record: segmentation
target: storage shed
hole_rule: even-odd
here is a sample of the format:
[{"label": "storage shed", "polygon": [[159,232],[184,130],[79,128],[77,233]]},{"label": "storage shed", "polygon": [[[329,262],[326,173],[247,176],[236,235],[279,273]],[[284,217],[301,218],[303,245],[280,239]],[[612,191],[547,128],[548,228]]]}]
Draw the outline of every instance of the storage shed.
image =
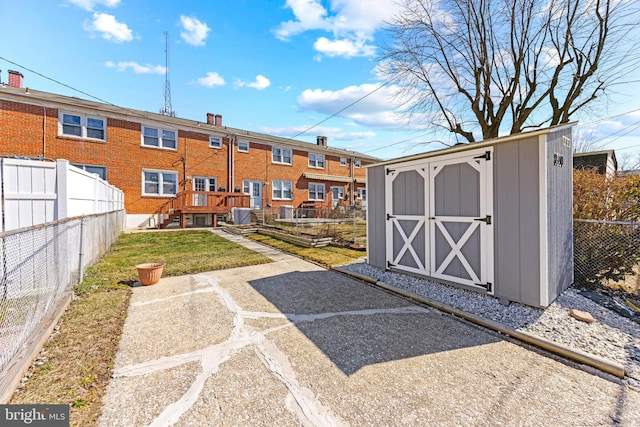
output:
[{"label": "storage shed", "polygon": [[489,294],[499,298],[544,308],[573,283],[572,171],[572,125],[564,125],[435,151],[396,159],[369,166],[367,170],[368,207],[367,212],[368,264],[389,270],[421,276]]}]

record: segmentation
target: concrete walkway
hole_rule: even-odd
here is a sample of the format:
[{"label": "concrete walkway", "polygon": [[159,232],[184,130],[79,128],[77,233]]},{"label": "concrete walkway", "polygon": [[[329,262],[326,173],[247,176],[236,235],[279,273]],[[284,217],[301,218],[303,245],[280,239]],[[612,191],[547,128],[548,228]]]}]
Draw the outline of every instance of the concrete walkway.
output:
[{"label": "concrete walkway", "polygon": [[497,334],[375,288],[361,282],[263,246],[242,237],[214,231],[221,235],[271,257],[274,263],[163,279],[155,286],[135,287],[115,364],[115,373],[105,396],[100,426],[307,426],[538,425],[561,426],[640,425],[640,391],[628,387],[625,382],[589,369],[583,370],[504,340]]}]

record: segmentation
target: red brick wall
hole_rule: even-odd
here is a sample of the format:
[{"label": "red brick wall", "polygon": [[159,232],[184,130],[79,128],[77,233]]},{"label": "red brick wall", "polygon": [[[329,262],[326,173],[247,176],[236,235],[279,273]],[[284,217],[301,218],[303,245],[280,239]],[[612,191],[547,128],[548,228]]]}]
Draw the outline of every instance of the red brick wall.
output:
[{"label": "red brick wall", "polygon": [[[222,149],[209,148],[209,135],[194,132],[178,131],[178,150],[159,149],[141,146],[141,123],[112,118],[107,119],[106,142],[96,141],[63,136],[58,136],[58,108],[46,108],[46,132],[43,139],[43,107],[2,100],[0,104],[0,155],[41,156],[53,159],[66,159],[73,163],[106,166],[108,181],[125,192],[125,206],[128,213],[152,213],[169,197],[142,196],[142,169],[148,169],[177,172],[180,183],[184,180],[183,166],[179,159],[184,155],[186,159],[186,176],[194,175],[216,177],[220,186],[227,187],[227,144],[223,143]],[[187,188],[191,190],[191,182],[187,181]]]},{"label": "red brick wall", "polygon": [[[297,207],[303,202],[308,200],[308,182],[314,182],[325,184],[325,203],[317,202],[329,207],[331,202],[330,188],[334,186],[342,186],[345,190],[345,195],[350,193],[350,183],[315,180],[309,180],[302,175],[306,172],[317,174],[349,177],[351,159],[347,158],[347,166],[341,166],[339,156],[325,154],[325,167],[321,169],[308,167],[308,151],[293,149],[291,165],[272,163],[272,145],[250,142],[250,153],[238,152],[237,146],[234,150],[235,162],[235,187],[242,189],[242,180],[258,180],[268,183],[263,189],[263,206],[268,208],[268,205],[277,210],[280,206],[289,205]],[[291,180],[293,184],[293,200],[272,200],[272,180]],[[365,169],[361,168],[354,168],[355,177],[364,179],[366,174]],[[364,187],[364,184],[356,184],[356,193],[358,187]],[[322,150],[312,152],[321,154]]]},{"label": "red brick wall", "polygon": [[[58,109],[16,102],[0,99],[0,155],[41,156],[52,159],[66,159],[73,163],[101,166],[106,166],[108,181],[124,191],[126,211],[131,214],[152,213],[169,197],[142,196],[142,170],[147,169],[178,172],[179,191],[183,189],[186,174],[186,189],[193,189],[191,177],[198,176],[215,177],[219,186],[233,192],[228,181],[228,155],[229,139],[223,138],[222,149],[209,147],[209,134],[179,129],[177,136],[178,150],[152,148],[141,146],[141,123],[107,117],[106,142],[89,140],[58,135]],[[304,172],[350,177],[350,157],[347,166],[340,166],[340,157],[325,154],[325,169],[308,168],[308,151],[294,149],[292,166],[272,163],[272,146],[250,141],[250,153],[243,153],[234,148],[235,188],[242,189],[243,179],[259,180],[269,185],[263,186],[263,207],[270,205],[276,210],[282,205],[298,206],[308,199],[308,179],[303,177]],[[272,180],[289,180],[293,182],[293,200],[272,201]],[[350,193],[350,184],[324,181],[312,181],[325,184],[325,205],[331,205],[330,186],[344,186],[346,195]],[[366,171],[362,168],[354,168],[355,177],[364,179]],[[109,115],[97,113],[95,117],[104,117]],[[323,148],[312,151],[321,154]],[[186,159],[183,171],[182,156]],[[356,183],[356,189],[365,185]],[[310,149],[317,148],[310,144]]]}]

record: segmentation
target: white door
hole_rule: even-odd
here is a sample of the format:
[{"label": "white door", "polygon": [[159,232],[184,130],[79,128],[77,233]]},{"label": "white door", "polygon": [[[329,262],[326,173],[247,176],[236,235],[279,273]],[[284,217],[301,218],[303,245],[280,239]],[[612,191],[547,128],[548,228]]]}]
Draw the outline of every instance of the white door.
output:
[{"label": "white door", "polygon": [[[193,177],[193,191],[216,191],[216,178],[208,177]],[[193,194],[193,206],[207,206],[207,195],[203,194]]]},{"label": "white door", "polygon": [[250,207],[253,209],[262,209],[262,181],[250,180],[243,180],[243,193],[250,195]]},{"label": "white door", "polygon": [[492,294],[493,272],[493,227],[492,222],[493,206],[491,149],[479,153],[475,150],[473,154],[430,163],[429,173],[430,193],[430,276],[470,286],[484,287]]},{"label": "white door", "polygon": [[334,208],[339,204],[340,200],[344,199],[345,192],[344,191],[344,187],[331,187],[332,197],[332,207]]},{"label": "white door", "polygon": [[358,197],[360,198],[361,202],[361,206],[364,208],[366,208],[367,204],[367,193],[366,188],[359,188],[358,191]]},{"label": "white door", "polygon": [[482,287],[492,294],[493,271],[492,202],[492,149],[471,151],[406,165],[390,166],[386,168],[386,211],[387,261],[388,267],[475,287]]},{"label": "white door", "polygon": [[387,265],[401,270],[425,275],[429,274],[428,239],[427,217],[428,165],[410,166],[387,168],[386,183],[386,219]]}]

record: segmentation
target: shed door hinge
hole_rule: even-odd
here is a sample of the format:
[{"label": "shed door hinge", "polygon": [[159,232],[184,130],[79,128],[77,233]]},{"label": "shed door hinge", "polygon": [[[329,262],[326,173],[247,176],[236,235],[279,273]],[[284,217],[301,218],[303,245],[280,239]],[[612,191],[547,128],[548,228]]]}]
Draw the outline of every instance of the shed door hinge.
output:
[{"label": "shed door hinge", "polygon": [[487,291],[488,292],[492,292],[492,283],[490,282],[485,283],[487,284],[476,284],[477,286],[485,288]]},{"label": "shed door hinge", "polygon": [[485,154],[478,156],[474,157],[474,159],[481,159],[483,158],[488,161],[489,160],[491,160],[491,153],[490,151],[486,151]]},{"label": "shed door hinge", "polygon": [[386,175],[389,175],[391,173],[395,171],[395,170],[387,168],[386,171]]},{"label": "shed door hinge", "polygon": [[396,218],[396,216],[391,215],[387,213],[386,215],[386,219],[389,220],[393,218]]},{"label": "shed door hinge", "polygon": [[395,264],[393,264],[389,261],[387,261],[387,268],[390,268],[395,266]]},{"label": "shed door hinge", "polygon": [[482,218],[477,218],[473,220],[475,221],[479,221],[484,222],[489,225],[492,224],[492,219],[491,215],[486,215],[486,217]]}]

